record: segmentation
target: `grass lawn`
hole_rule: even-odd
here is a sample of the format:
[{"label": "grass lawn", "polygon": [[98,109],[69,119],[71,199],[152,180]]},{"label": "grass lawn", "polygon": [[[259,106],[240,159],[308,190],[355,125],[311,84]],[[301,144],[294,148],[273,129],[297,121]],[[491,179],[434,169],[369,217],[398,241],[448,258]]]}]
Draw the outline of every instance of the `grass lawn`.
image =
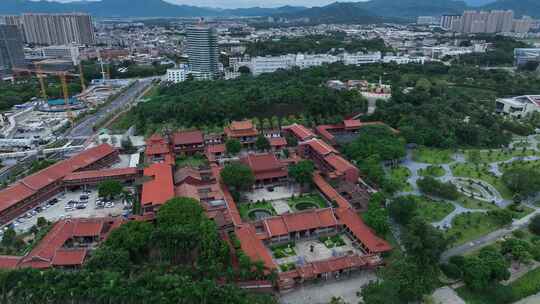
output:
[{"label": "grass lawn", "polygon": [[[531,156],[538,155],[537,151],[530,149],[526,149],[524,152],[522,148],[516,148],[518,149],[508,150],[503,151],[499,149],[487,150],[481,150],[479,154],[479,161],[483,163],[488,163],[495,162],[506,161],[514,157],[523,156]],[[467,161],[471,159],[471,151],[475,150],[467,150],[465,153]]]},{"label": "grass lawn", "polygon": [[436,177],[440,177],[444,175],[445,173],[445,171],[443,167],[436,165],[430,165],[424,169],[420,169],[417,173],[421,176],[427,177],[426,176]]},{"label": "grass lawn", "polygon": [[294,250],[295,244],[294,242],[284,244],[271,246],[270,248],[275,258],[279,259],[296,255],[295,248]]},{"label": "grass lawn", "polygon": [[453,152],[449,150],[434,149],[422,147],[414,151],[413,158],[415,161],[424,163],[435,164],[443,164],[451,162],[453,160],[452,156]]},{"label": "grass lawn", "polygon": [[394,181],[398,186],[399,184],[399,191],[403,191],[407,192],[412,191],[412,187],[411,186],[407,180],[410,177],[411,173],[409,169],[405,167],[401,167],[394,168],[390,170],[390,179]]},{"label": "grass lawn", "polygon": [[478,238],[501,227],[501,226],[486,214],[478,212],[473,213],[467,213],[461,214],[455,217],[452,223],[452,227],[445,232],[447,237],[456,237],[453,246],[459,245]]},{"label": "grass lawn", "polygon": [[530,144],[529,142],[525,140],[526,141],[519,141],[514,143],[513,146],[515,148],[520,148],[527,147],[527,148],[531,146],[531,142]]},{"label": "grass lawn", "polygon": [[500,168],[503,172],[510,169],[519,168],[524,168],[531,169],[540,170],[540,160],[531,161],[527,161],[517,160],[510,163],[505,163],[500,165]]},{"label": "grass lawn", "polygon": [[238,204],[238,206],[239,212],[242,218],[246,220],[253,220],[253,219],[249,217],[249,213],[251,210],[258,209],[263,209],[269,211],[272,215],[276,215],[276,213],[270,202],[256,202],[254,203],[242,203]]},{"label": "grass lawn", "polygon": [[513,303],[522,299],[540,292],[540,267],[530,271],[526,274],[510,284],[506,287],[501,286],[498,288],[508,288],[511,299],[503,302],[499,299],[495,298],[497,295],[490,292],[485,292],[471,291],[465,287],[461,287],[456,290],[460,297],[468,304],[489,304],[496,303],[500,304]]},{"label": "grass lawn", "polygon": [[451,166],[452,172],[454,176],[473,178],[482,180],[494,186],[505,199],[512,199],[513,195],[511,191],[505,186],[501,179],[497,177],[489,171],[488,167],[481,165],[475,165],[471,163],[465,163],[461,164],[455,164]]},{"label": "grass lawn", "polygon": [[180,156],[176,158],[176,163],[177,167],[196,167],[194,168],[201,166],[206,165],[209,163],[208,162],[203,156],[199,156],[195,155],[196,156],[190,156],[186,157],[184,156]]},{"label": "grass lawn", "polygon": [[322,198],[319,194],[315,193],[309,193],[305,194],[301,195],[303,196],[298,196],[288,199],[288,203],[291,208],[291,209],[300,210],[309,209],[307,208],[296,208],[296,205],[302,203],[307,202],[315,204],[318,208],[326,208],[328,207],[327,203],[324,198]]},{"label": "grass lawn", "polygon": [[443,219],[455,209],[455,206],[450,203],[443,201],[436,201],[426,197],[417,197],[416,201],[418,205],[418,214],[424,219],[428,222],[437,222]]},{"label": "grass lawn", "polygon": [[513,212],[513,216],[515,219],[519,219],[522,218],[526,216],[534,211],[534,209],[524,205],[520,205],[521,211],[516,211],[509,209]]},{"label": "grass lawn", "polygon": [[500,208],[489,202],[484,202],[476,199],[472,199],[461,194],[460,197],[457,202],[462,206],[469,209],[479,209],[492,210]]}]

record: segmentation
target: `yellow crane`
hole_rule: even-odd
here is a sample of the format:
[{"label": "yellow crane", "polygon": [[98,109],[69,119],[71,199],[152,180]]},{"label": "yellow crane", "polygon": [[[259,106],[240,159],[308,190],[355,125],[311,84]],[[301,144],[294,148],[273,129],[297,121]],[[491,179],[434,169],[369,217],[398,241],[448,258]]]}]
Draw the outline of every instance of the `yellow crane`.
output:
[{"label": "yellow crane", "polygon": [[58,74],[60,78],[63,92],[66,109],[66,114],[72,126],[74,122],[74,116],[72,111],[71,110],[69,102],[70,100],[69,96],[69,92],[67,84],[66,72],[59,72]]},{"label": "yellow crane", "polygon": [[41,94],[44,101],[47,102],[48,100],[48,96],[47,96],[44,78],[46,75],[42,73],[41,67],[38,62],[37,64],[36,62],[36,75],[39,81],[41,89]]}]

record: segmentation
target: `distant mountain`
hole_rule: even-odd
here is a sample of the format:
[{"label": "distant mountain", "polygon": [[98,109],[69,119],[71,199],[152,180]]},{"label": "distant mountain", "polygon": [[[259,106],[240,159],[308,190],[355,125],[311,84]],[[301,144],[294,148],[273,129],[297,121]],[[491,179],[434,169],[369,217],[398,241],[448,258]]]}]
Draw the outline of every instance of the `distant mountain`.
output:
[{"label": "distant mountain", "polygon": [[379,23],[385,20],[381,17],[377,16],[362,8],[359,3],[343,3],[338,2],[322,7],[315,7],[287,14],[282,14],[282,17],[293,18],[297,19],[302,18],[309,18],[310,22],[317,23],[362,23],[366,24],[371,23]]},{"label": "distant mountain", "polygon": [[517,16],[528,15],[536,18],[540,18],[540,0],[499,0],[483,7],[483,9],[510,9],[514,11]]},{"label": "distant mountain", "polygon": [[494,2],[497,0],[464,0],[467,4],[468,5],[473,7],[477,7],[489,4]]},{"label": "distant mountain", "polygon": [[46,13],[79,12],[85,12],[97,17],[183,17],[236,16],[268,16],[276,14],[291,13],[305,9],[305,7],[286,6],[277,8],[265,8],[223,9],[201,7],[185,5],[177,5],[166,2],[162,0],[116,0],[84,1],[65,3],[46,1],[14,0],[0,0],[0,14],[19,14],[27,12]]},{"label": "distant mountain", "polygon": [[439,15],[451,13],[456,13],[460,14],[467,9],[466,3],[462,1],[444,0],[401,0],[397,1],[393,0],[370,0],[372,1],[358,3],[361,7],[375,15],[387,17],[409,17],[426,16]]}]

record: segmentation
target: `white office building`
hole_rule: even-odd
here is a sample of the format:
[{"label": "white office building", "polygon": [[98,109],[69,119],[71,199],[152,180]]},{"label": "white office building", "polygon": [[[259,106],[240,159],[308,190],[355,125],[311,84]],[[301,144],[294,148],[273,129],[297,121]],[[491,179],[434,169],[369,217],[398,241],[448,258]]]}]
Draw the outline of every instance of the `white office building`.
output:
[{"label": "white office building", "polygon": [[167,69],[166,78],[167,81],[173,83],[180,83],[186,81],[189,74],[189,69],[187,65],[181,65],[177,68]]},{"label": "white office building", "polygon": [[502,115],[509,116],[517,118],[522,118],[526,116],[531,113],[540,111],[540,95],[524,95],[526,96],[521,96],[509,98],[500,98],[496,100],[496,112]]},{"label": "white office building", "polygon": [[376,63],[381,62],[382,56],[381,52],[364,53],[358,52],[360,53],[344,53],[342,56],[343,63],[346,65],[358,65]]}]

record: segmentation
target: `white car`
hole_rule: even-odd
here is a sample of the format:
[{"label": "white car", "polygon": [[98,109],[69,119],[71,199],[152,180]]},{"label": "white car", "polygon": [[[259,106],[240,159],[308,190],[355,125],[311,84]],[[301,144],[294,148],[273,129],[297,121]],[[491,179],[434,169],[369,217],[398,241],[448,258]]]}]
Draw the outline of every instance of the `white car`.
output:
[{"label": "white car", "polygon": [[105,208],[113,208],[115,206],[113,202],[109,202],[105,203]]}]

